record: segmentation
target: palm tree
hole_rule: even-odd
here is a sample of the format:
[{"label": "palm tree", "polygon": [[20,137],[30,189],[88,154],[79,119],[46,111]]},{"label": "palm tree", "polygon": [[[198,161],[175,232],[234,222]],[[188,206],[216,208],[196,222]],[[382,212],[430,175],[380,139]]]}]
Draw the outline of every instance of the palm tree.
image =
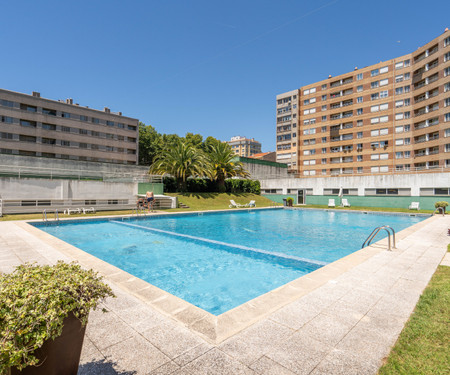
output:
[{"label": "palm tree", "polygon": [[225,191],[225,179],[232,177],[249,177],[250,175],[243,167],[242,161],[234,161],[235,155],[230,146],[225,143],[219,142],[210,146],[206,156],[207,156],[209,164],[209,177],[213,180],[217,181],[219,191]]},{"label": "palm tree", "polygon": [[207,174],[206,160],[203,152],[183,141],[178,140],[159,153],[155,158],[153,163],[149,171],[150,174],[158,174],[160,175],[169,174],[176,177],[178,189],[182,191],[186,191],[186,181],[188,177],[201,177]]}]

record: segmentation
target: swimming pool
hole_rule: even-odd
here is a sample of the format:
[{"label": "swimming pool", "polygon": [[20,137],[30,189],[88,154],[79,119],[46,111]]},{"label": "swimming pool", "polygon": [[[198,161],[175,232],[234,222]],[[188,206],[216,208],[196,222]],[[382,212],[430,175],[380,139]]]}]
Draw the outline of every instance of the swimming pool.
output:
[{"label": "swimming pool", "polygon": [[365,215],[361,213],[314,210],[292,210],[274,209],[270,210],[250,210],[229,212],[163,216],[142,218],[121,218],[117,219],[62,223],[57,225],[34,224],[41,229],[89,253],[130,273],[213,314],[218,315],[271,290],[276,288],[360,249],[362,243],[374,228],[381,225],[391,225],[397,232],[424,219],[424,217],[412,217],[401,215]]}]

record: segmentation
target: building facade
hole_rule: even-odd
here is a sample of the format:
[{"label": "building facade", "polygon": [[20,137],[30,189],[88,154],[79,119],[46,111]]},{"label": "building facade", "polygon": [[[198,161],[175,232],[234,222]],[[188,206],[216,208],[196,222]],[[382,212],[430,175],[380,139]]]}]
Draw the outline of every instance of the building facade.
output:
[{"label": "building facade", "polygon": [[288,164],[289,168],[300,177],[369,174],[379,174],[450,171],[450,32],[446,29],[444,33],[410,54],[360,69],[356,68],[351,72],[323,80],[277,96],[277,143],[277,161]]},{"label": "building facade", "polygon": [[58,101],[41,98],[39,93],[35,92],[30,95],[0,89],[0,154],[33,156],[50,158],[137,165],[138,161],[138,143],[139,134],[138,119],[122,116],[121,112],[113,113],[107,107],[102,111],[80,106],[71,99],[64,101]]},{"label": "building facade", "polygon": [[230,138],[232,140],[225,142],[230,145],[233,151],[239,156],[247,157],[251,156],[255,154],[261,153],[261,143],[253,139],[247,139],[246,137],[237,136]]}]

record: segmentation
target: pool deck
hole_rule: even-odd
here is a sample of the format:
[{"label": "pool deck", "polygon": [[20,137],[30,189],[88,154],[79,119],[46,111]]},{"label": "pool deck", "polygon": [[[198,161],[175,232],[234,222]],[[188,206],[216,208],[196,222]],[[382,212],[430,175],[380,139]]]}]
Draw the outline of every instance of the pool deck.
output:
[{"label": "pool deck", "polygon": [[201,310],[23,222],[0,222],[0,272],[11,272],[15,266],[23,262],[54,263],[59,259],[68,261],[75,260],[102,273],[118,297],[103,303],[109,312],[105,314],[95,311],[91,313],[83,348],[79,374],[315,374],[376,374],[411,314],[419,297],[439,264],[450,264],[446,250],[450,237],[446,234],[450,224],[450,217],[434,216],[398,233],[396,250],[386,251],[386,239],[357,252],[217,317]]}]

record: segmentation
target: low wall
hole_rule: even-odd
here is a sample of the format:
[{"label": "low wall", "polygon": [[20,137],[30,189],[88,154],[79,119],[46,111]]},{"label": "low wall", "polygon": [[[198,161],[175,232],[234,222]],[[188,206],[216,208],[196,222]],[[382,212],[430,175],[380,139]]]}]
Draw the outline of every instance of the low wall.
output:
[{"label": "low wall", "polygon": [[[435,209],[434,202],[445,200],[450,203],[450,199],[447,197],[435,197],[413,196],[365,196],[345,195],[344,198],[347,199],[351,206],[370,207],[402,208],[408,208],[412,202],[419,202],[420,206],[420,209],[431,210]],[[340,198],[335,195],[324,195],[320,196],[314,195],[306,195],[306,204],[323,205],[328,205],[328,199],[334,199],[337,206],[340,204]]]},{"label": "low wall", "polygon": [[274,202],[283,204],[283,199],[292,198],[294,203],[294,204],[298,204],[297,201],[297,195],[287,194],[260,194],[263,196],[273,201]]}]

